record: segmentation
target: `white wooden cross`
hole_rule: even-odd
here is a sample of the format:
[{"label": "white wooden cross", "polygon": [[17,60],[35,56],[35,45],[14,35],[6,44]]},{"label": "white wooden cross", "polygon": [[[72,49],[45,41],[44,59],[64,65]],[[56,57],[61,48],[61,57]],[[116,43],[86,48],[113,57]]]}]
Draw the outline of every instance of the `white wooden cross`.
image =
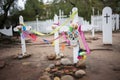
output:
[{"label": "white wooden cross", "polygon": [[[73,63],[77,63],[79,59],[76,57],[78,57],[79,45],[78,43],[76,47],[75,45],[73,48]],[[77,13],[74,18],[73,23],[78,23],[78,10],[75,6],[72,10],[73,13],[77,11]]]},{"label": "white wooden cross", "polygon": [[[24,39],[22,35],[24,34],[21,32],[20,34],[21,42],[22,54],[18,55],[18,57],[23,57],[25,55],[26,51],[26,50],[25,37]],[[23,29],[23,27],[24,21],[22,16],[20,16],[19,19],[19,26],[16,26],[14,29],[14,31],[19,31],[20,28],[21,30],[22,32]],[[25,29],[29,29],[31,28],[27,28]]]},{"label": "white wooden cross", "polygon": [[[24,56],[26,52],[26,49],[25,38],[22,37],[23,33],[20,34],[21,39],[21,43],[22,51],[22,55]],[[24,24],[24,21],[22,16],[20,16],[19,19],[19,24],[22,25]],[[21,27],[23,31],[23,26],[21,26]]]},{"label": "white wooden cross", "polygon": [[61,10],[59,10],[59,17],[58,15],[60,21],[63,17],[64,18],[68,16],[63,14],[65,13]]},{"label": "white wooden cross", "polygon": [[[57,56],[58,56],[60,52],[59,45],[59,39],[57,39],[56,38],[59,36],[59,31],[58,31],[54,33],[54,40],[55,38],[56,40],[54,42],[55,46],[54,49]],[[57,29],[59,21],[58,18],[58,17],[55,13],[54,20],[54,25]]]}]

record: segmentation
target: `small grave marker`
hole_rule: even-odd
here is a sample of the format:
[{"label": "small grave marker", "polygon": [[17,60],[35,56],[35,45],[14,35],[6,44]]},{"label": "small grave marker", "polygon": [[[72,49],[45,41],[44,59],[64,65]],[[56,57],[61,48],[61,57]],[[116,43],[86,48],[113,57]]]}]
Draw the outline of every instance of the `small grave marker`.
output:
[{"label": "small grave marker", "polygon": [[112,44],[112,9],[109,7],[105,7],[102,12],[102,24],[103,38],[103,44]]}]

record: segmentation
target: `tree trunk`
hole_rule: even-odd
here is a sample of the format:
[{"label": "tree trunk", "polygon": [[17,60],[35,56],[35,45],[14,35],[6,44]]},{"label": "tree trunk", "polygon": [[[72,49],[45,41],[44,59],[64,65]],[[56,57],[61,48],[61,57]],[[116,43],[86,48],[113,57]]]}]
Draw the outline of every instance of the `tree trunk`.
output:
[{"label": "tree trunk", "polygon": [[11,0],[9,1],[4,5],[3,6],[4,14],[3,15],[3,19],[1,21],[0,25],[0,29],[3,29],[6,21],[8,18],[8,16],[7,15],[10,8],[14,1],[15,0]]}]

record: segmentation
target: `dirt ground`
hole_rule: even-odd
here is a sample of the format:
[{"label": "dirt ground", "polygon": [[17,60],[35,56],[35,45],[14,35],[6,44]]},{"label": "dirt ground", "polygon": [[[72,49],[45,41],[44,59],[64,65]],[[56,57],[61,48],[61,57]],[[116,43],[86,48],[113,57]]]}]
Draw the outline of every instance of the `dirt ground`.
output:
[{"label": "dirt ground", "polygon": [[[42,41],[40,36],[38,40],[37,38],[37,41],[31,44],[27,44],[27,52],[32,54],[33,55],[29,58],[19,60],[15,59],[13,59],[13,55],[20,53],[21,53],[21,49],[20,44],[7,44],[0,42],[0,61],[5,61],[5,65],[6,64],[4,68],[0,69],[0,80],[39,80],[39,78],[42,74],[44,70],[49,64],[54,63],[56,62],[47,60],[46,56],[50,53],[54,53],[54,47],[50,45],[46,44],[34,44]],[[87,55],[86,64],[87,68],[86,69],[87,75],[80,79],[81,80],[120,80],[120,32],[115,32],[117,33],[113,33],[113,42],[112,46],[108,45],[107,46],[102,44],[102,33],[98,33],[94,35],[99,39],[95,40],[91,39],[91,33],[85,33],[86,38],[89,46],[91,50],[91,54]],[[71,53],[73,52],[71,47],[66,46],[65,48],[64,55],[70,59],[72,61],[73,54]],[[50,40],[50,39],[54,37],[52,36],[48,37],[44,37],[46,38]],[[81,43],[81,47],[83,47],[82,41]],[[62,39],[61,41],[63,41]]]}]

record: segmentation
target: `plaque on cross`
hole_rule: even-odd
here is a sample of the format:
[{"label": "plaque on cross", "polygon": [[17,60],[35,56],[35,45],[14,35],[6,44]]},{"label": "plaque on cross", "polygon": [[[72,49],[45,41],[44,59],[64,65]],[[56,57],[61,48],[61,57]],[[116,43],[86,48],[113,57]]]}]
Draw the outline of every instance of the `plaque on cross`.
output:
[{"label": "plaque on cross", "polygon": [[108,18],[110,17],[107,13],[106,16],[104,16],[106,19],[106,23],[108,23]]}]

